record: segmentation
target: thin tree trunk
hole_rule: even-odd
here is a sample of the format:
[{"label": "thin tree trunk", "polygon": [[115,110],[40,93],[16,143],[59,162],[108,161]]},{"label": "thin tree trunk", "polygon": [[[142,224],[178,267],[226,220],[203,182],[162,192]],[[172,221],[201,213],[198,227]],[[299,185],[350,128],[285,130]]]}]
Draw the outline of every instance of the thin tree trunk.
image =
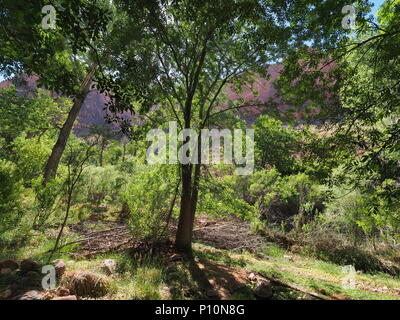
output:
[{"label": "thin tree trunk", "polygon": [[104,142],[103,140],[100,146],[99,162],[99,166],[102,167],[103,167],[103,155],[105,147]]},{"label": "thin tree trunk", "polygon": [[126,162],[125,161],[126,151],[126,143],[123,144],[123,148],[122,163]]},{"label": "thin tree trunk", "polygon": [[191,252],[192,246],[192,235],[191,228],[192,224],[191,197],[192,188],[191,183],[191,164],[182,165],[182,190],[179,219],[178,226],[176,234],[176,238],[175,245],[178,250],[187,252]]},{"label": "thin tree trunk", "polygon": [[83,103],[90,89],[91,81],[98,66],[94,65],[89,72],[82,83],[79,91],[77,95],[75,96],[73,105],[63,126],[60,131],[57,141],[52,150],[52,152],[47,162],[45,167],[43,176],[44,180],[43,183],[45,184],[52,178],[56,175],[59,163],[63,153],[69,136],[73,128],[74,123],[81,109]]},{"label": "thin tree trunk", "polygon": [[63,231],[65,227],[68,220],[70,210],[71,206],[72,198],[72,194],[73,190],[69,190],[68,193],[68,197],[66,213],[56,240],[55,245],[51,254],[50,257],[51,259],[51,257],[57,249],[63,233]]}]

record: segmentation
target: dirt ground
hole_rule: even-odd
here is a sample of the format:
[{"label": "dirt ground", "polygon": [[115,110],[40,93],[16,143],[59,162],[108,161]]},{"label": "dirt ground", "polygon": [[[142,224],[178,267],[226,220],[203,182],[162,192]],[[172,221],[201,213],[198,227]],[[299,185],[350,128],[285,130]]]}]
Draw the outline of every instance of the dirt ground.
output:
[{"label": "dirt ground", "polygon": [[[261,246],[263,242],[262,237],[253,234],[249,232],[249,224],[245,222],[235,219],[225,220],[214,220],[200,215],[196,220],[194,231],[194,240],[214,247],[218,249],[235,250],[246,250],[252,252]],[[101,228],[97,231],[93,231],[93,222],[88,221],[79,224],[71,225],[70,229],[79,234],[81,239],[79,251],[73,255],[80,257],[89,257],[95,254],[106,253],[112,251],[120,252],[140,246],[142,243],[134,240],[130,235],[128,226],[121,224],[108,222],[96,224],[96,228]],[[176,229],[176,225],[172,224],[170,228],[171,235]]]}]

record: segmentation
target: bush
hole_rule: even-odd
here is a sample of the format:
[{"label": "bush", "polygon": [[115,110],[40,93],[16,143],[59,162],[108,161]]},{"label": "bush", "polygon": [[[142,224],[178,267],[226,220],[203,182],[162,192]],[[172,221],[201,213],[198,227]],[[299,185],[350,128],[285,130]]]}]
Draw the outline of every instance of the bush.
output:
[{"label": "bush", "polygon": [[290,126],[284,127],[282,122],[267,115],[260,115],[254,123],[255,137],[255,153],[256,165],[261,168],[273,167],[283,174],[289,174],[293,172],[296,166],[295,153],[299,151],[300,141],[300,134]]},{"label": "bush", "polygon": [[21,193],[23,189],[22,184],[20,179],[16,173],[16,166],[10,162],[0,159],[0,229],[0,239],[4,234],[4,232],[9,230],[14,229],[18,222],[21,218],[23,212],[21,206]]},{"label": "bush", "polygon": [[44,135],[40,140],[36,138],[26,139],[21,136],[14,140],[16,158],[16,162],[18,165],[18,170],[20,174],[24,181],[29,184],[31,180],[39,178],[43,173],[43,169],[49,156],[51,152],[51,140]]},{"label": "bush", "polygon": [[251,179],[249,188],[251,201],[255,202],[260,212],[260,219],[268,221],[270,223],[281,224],[283,221],[290,230],[295,226],[301,227],[308,221],[312,219],[316,214],[324,209],[324,202],[329,196],[328,190],[322,186],[314,183],[305,173],[298,174],[282,177],[277,170],[273,169],[268,171],[265,170],[255,173]]},{"label": "bush", "polygon": [[113,201],[118,196],[122,186],[126,183],[126,182],[122,174],[118,171],[116,167],[114,166],[96,167],[92,166],[85,169],[83,176],[82,185],[83,192],[86,196],[88,202],[94,205],[100,205],[106,198],[106,196],[110,196]]},{"label": "bush", "polygon": [[199,201],[197,206],[198,212],[220,217],[235,216],[245,219],[249,219],[254,218],[256,211],[253,206],[246,201],[246,188],[247,182],[246,177],[235,175],[225,175],[223,178],[207,176],[203,177],[200,183]]},{"label": "bush", "polygon": [[33,207],[33,211],[35,212],[35,216],[33,220],[33,227],[38,230],[43,228],[48,221],[51,215],[55,213],[55,212],[58,207],[58,201],[62,192],[63,185],[63,181],[60,177],[49,180],[44,186],[42,176],[40,178],[33,180],[33,189],[35,192],[35,199]]},{"label": "bush", "polygon": [[170,165],[143,165],[141,170],[129,178],[132,181],[128,183],[121,193],[122,201],[128,205],[130,212],[129,222],[133,235],[140,238],[147,238],[149,237],[156,238],[162,235],[164,230],[163,227],[170,209],[172,200],[174,196],[178,180],[177,167]]}]

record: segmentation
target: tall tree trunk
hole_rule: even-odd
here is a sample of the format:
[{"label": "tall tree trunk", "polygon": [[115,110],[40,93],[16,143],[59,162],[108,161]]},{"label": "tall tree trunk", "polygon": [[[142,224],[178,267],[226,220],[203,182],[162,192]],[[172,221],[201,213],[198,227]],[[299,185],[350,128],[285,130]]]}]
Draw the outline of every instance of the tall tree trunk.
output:
[{"label": "tall tree trunk", "polygon": [[47,162],[45,167],[43,176],[44,180],[43,183],[45,184],[52,178],[56,175],[59,163],[66,146],[67,141],[70,134],[73,128],[74,123],[79,113],[83,103],[90,89],[91,82],[97,67],[95,64],[90,70],[81,84],[78,94],[75,96],[73,105],[63,126],[60,131],[57,141],[52,150],[52,152]]},{"label": "tall tree trunk", "polygon": [[193,236],[193,231],[194,225],[195,215],[197,207],[199,190],[201,164],[200,163],[194,165],[194,173],[192,189],[191,202],[191,240]]},{"label": "tall tree trunk", "polygon": [[191,228],[192,224],[191,197],[192,193],[191,170],[191,164],[182,165],[182,192],[181,199],[179,220],[176,235],[175,245],[177,249],[182,251],[189,252],[191,251],[192,237],[192,233]]}]

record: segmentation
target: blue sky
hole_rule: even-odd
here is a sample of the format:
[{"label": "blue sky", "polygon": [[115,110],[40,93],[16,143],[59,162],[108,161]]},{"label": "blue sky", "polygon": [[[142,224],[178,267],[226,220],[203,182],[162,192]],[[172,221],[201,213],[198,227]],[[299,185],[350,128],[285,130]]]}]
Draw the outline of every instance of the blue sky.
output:
[{"label": "blue sky", "polygon": [[384,3],[385,0],[371,0],[372,4],[373,2],[375,6],[372,9],[374,14],[375,14],[377,10],[378,10],[382,3]]},{"label": "blue sky", "polygon": [[[372,13],[375,14],[381,5],[385,0],[371,0],[372,3],[374,3],[374,7],[372,9]],[[3,81],[4,79],[0,73],[0,81]]]}]

